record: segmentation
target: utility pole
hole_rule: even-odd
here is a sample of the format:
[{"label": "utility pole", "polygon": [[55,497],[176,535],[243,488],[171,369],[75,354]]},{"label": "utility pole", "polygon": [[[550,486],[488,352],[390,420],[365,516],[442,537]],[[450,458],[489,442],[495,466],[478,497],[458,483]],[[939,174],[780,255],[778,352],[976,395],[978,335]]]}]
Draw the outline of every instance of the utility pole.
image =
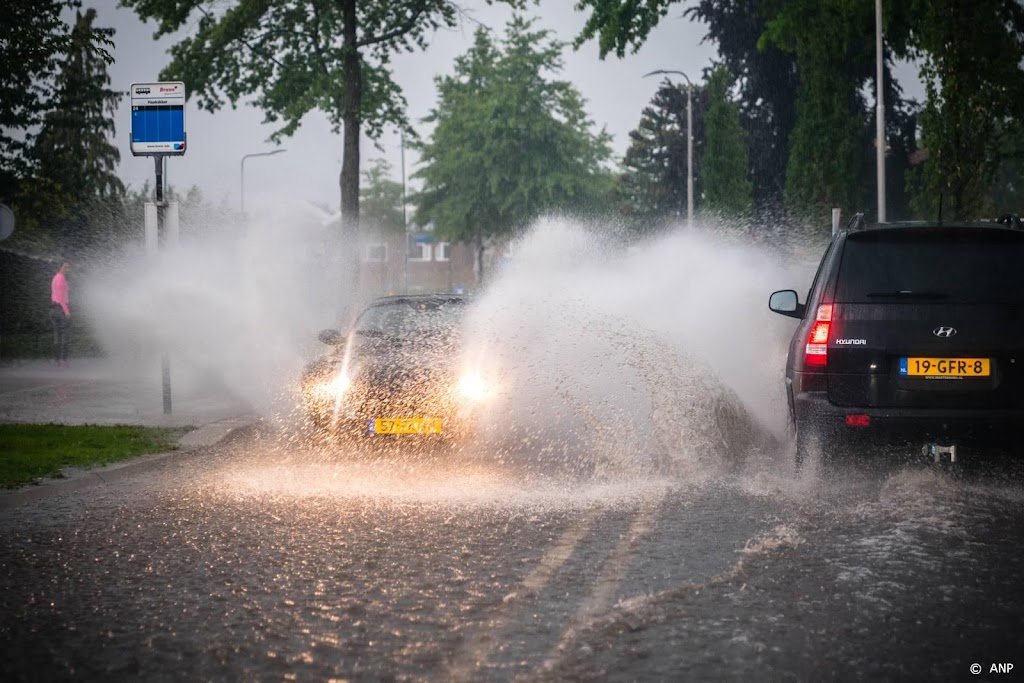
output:
[{"label": "utility pole", "polygon": [[[156,234],[158,244],[162,242],[165,246],[171,241],[167,238],[165,226],[165,214],[166,208],[164,184],[165,180],[165,155],[154,155],[155,171]],[[172,397],[169,353],[164,349],[161,353],[161,371],[163,412],[168,415],[172,413]]]},{"label": "utility pole", "polygon": [[886,143],[883,77],[884,65],[882,25],[882,0],[876,0],[875,17],[876,39],[876,157],[877,183],[878,223],[886,223],[886,180],[885,157]]},{"label": "utility pole", "polygon": [[401,151],[402,200],[403,228],[403,293],[408,293],[409,289],[409,280],[408,265],[409,251],[407,213],[406,182],[405,153],[405,144],[404,129],[400,129]]}]

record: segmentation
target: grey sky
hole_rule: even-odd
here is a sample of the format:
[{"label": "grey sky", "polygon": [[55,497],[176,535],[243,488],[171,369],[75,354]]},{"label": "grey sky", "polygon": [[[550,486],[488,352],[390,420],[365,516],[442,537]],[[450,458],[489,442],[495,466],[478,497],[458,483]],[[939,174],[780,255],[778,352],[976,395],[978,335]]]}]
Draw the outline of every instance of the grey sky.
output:
[{"label": "grey sky", "polygon": [[[613,57],[600,61],[595,41],[574,52],[567,48],[562,78],[571,81],[584,96],[589,116],[612,135],[615,154],[621,156],[628,145],[628,132],[637,126],[641,111],[656,91],[660,77],[642,78],[643,74],[658,69],[683,70],[696,81],[702,68],[709,66],[716,52],[714,45],[701,42],[705,27],[681,18],[681,8],[667,16],[639,52],[620,61]],[[262,111],[244,105],[210,114],[190,104],[186,111],[187,155],[168,160],[168,182],[183,190],[196,183],[209,199],[239,205],[241,156],[274,148],[266,141],[273,128],[262,124]],[[285,198],[305,199],[335,208],[339,205],[338,176],[341,166],[341,139],[331,131],[322,113],[309,113],[299,131],[280,145],[289,151],[274,157],[251,159],[245,163],[246,208],[270,199]],[[97,8],[99,26],[115,27],[115,63],[109,68],[115,89],[126,91],[131,83],[155,80],[161,68],[166,65],[172,40],[153,41],[154,24],[144,25],[131,10],[117,8],[117,0],[86,0],[85,5]],[[455,57],[469,49],[476,24],[465,21],[460,28],[435,34],[426,54],[400,55],[394,59],[395,75],[408,100],[410,116],[422,133],[427,129],[417,123],[436,104],[435,75],[451,73]],[[586,15],[574,11],[572,0],[547,0],[529,11],[540,18],[537,26],[552,30],[561,40],[572,41],[584,22]],[[117,137],[122,156],[120,171],[124,181],[138,188],[154,174],[151,158],[132,156],[129,148],[130,108],[126,97],[117,116]],[[390,133],[381,139],[382,153],[365,137],[362,145],[363,163],[383,155],[392,164],[395,180],[400,180],[400,139]],[[480,0],[467,0],[463,5],[472,10],[474,18],[501,33],[510,14],[505,7],[490,7]],[[406,150],[407,176],[415,170],[415,156]]]},{"label": "grey sky", "polygon": [[[707,27],[682,18],[682,2],[658,25],[640,51],[621,60],[611,56],[601,61],[595,40],[574,51],[567,47],[562,78],[571,81],[583,95],[590,118],[613,136],[614,153],[620,158],[628,145],[628,132],[636,127],[642,111],[656,91],[661,76],[643,78],[643,74],[660,69],[685,71],[695,82],[716,57],[717,45],[702,41]],[[239,206],[241,158],[246,154],[274,149],[267,139],[273,128],[262,124],[262,111],[245,105],[211,114],[190,103],[186,111],[187,155],[168,160],[168,181],[181,190],[197,184],[208,199]],[[341,138],[332,132],[323,114],[311,111],[296,134],[281,143],[287,153],[247,161],[245,171],[246,208],[251,209],[263,202],[291,199],[306,200],[336,208],[339,203],[338,178],[341,166]],[[160,70],[170,60],[166,52],[174,40],[153,41],[154,24],[144,25],[133,11],[117,7],[118,0],[84,0],[98,11],[98,25],[116,28],[115,62],[109,69],[115,88],[126,92],[132,82],[155,81]],[[422,134],[428,130],[419,122],[436,103],[435,75],[452,73],[454,59],[470,47],[476,23],[466,20],[458,29],[436,33],[427,52],[394,57],[394,73],[408,100],[410,117]],[[569,43],[577,35],[587,16],[573,9],[574,0],[543,0],[539,7],[531,7],[529,14],[539,17],[538,26],[553,31],[557,37]],[[129,149],[130,107],[125,97],[117,117],[118,141],[122,156],[120,172],[125,182],[138,188],[154,175],[153,164],[149,157],[133,157]],[[382,152],[364,137],[362,151],[364,164],[383,155],[392,165],[395,180],[400,180],[400,138],[391,132],[381,139]],[[476,20],[501,33],[511,14],[505,6],[489,6],[481,0],[466,0],[463,4]],[[406,150],[406,172],[409,177],[416,168],[416,155]],[[908,68],[896,73],[901,82],[914,71]],[[916,94],[912,85],[907,94]]]}]

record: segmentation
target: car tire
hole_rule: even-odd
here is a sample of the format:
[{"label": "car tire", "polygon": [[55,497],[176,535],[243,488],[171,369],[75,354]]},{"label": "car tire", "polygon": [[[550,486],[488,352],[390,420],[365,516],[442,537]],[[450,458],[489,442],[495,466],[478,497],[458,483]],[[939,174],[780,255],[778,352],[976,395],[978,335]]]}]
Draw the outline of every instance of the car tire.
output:
[{"label": "car tire", "polygon": [[795,446],[794,465],[797,473],[802,472],[812,460],[816,448],[818,448],[820,440],[819,435],[812,429],[808,427],[797,427],[795,430]]}]

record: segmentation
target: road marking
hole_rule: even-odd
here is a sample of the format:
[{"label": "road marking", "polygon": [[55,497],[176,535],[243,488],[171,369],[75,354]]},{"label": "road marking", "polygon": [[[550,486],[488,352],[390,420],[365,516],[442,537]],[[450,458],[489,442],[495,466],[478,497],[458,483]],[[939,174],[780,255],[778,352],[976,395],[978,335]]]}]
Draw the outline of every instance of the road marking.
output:
[{"label": "road marking", "polygon": [[562,637],[545,662],[543,668],[549,670],[556,664],[561,653],[567,649],[575,638],[580,629],[598,615],[611,607],[621,585],[632,564],[634,553],[638,545],[650,532],[661,504],[667,494],[667,490],[662,490],[654,497],[646,501],[636,515],[627,533],[622,536],[611,555],[606,561],[599,576],[594,583],[591,593],[579,606],[567,625]]},{"label": "road marking", "polygon": [[467,640],[448,666],[446,680],[457,681],[470,680],[486,662],[490,653],[498,643],[498,636],[506,624],[520,597],[539,592],[570,556],[602,512],[594,508],[563,533],[556,543],[551,547],[513,593],[506,597],[494,616],[481,625],[481,629]]}]

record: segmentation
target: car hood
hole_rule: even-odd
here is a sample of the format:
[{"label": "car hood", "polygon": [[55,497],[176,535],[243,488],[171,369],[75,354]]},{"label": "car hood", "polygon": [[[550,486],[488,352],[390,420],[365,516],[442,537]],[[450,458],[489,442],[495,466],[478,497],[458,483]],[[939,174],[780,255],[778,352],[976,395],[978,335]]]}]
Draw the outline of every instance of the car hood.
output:
[{"label": "car hood", "polygon": [[460,345],[456,337],[398,338],[375,338],[357,341],[351,349],[351,366],[356,374],[372,379],[381,377],[394,378],[399,375],[414,379],[419,376],[433,376],[452,373],[459,360],[460,354]]}]

